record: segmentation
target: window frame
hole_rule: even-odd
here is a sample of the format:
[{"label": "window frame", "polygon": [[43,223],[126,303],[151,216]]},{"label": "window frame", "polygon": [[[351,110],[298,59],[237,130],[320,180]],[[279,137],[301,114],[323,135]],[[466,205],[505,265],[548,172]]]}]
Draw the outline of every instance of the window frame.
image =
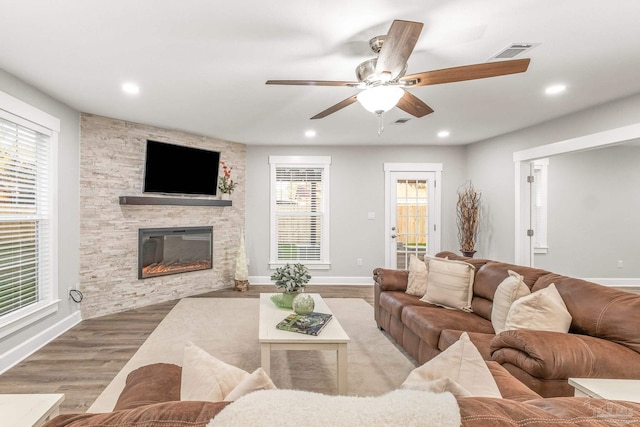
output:
[{"label": "window frame", "polygon": [[[329,247],[330,243],[330,174],[331,156],[269,156],[270,172],[270,230],[269,269],[275,269],[282,266],[288,262],[298,262],[303,263],[309,270],[326,270],[331,267]],[[277,219],[276,190],[276,172],[279,167],[316,168],[322,168],[322,189],[323,193],[321,206],[322,212],[321,218],[322,224],[320,255],[320,261],[299,260],[282,260],[278,259]]]},{"label": "window frame", "polygon": [[42,297],[36,302],[0,317],[0,338],[10,335],[40,320],[57,312],[59,307],[58,290],[58,258],[57,253],[58,231],[57,194],[58,160],[58,135],[60,131],[60,120],[55,117],[5,93],[0,91],[0,117],[19,125],[49,136],[48,167],[48,195],[47,218],[49,239],[45,248],[39,248],[49,260],[47,268],[38,272],[38,275],[48,275],[48,283],[42,291]]}]

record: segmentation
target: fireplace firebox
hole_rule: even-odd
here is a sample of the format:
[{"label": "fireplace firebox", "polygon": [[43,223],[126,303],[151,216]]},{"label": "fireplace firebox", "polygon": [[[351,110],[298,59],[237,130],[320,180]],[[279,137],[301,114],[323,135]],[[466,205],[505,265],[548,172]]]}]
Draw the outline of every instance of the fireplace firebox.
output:
[{"label": "fireplace firebox", "polygon": [[207,269],[212,269],[212,244],[213,238],[212,227],[173,227],[171,228],[155,228],[139,229],[138,272],[138,278],[140,279]]}]

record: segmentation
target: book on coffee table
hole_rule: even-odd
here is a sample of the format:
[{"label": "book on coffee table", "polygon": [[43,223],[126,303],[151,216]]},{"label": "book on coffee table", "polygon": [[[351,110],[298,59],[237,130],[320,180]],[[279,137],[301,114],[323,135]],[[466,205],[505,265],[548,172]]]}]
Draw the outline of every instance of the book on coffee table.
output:
[{"label": "book on coffee table", "polygon": [[301,315],[293,313],[288,316],[276,325],[277,329],[317,336],[326,325],[332,318],[332,314],[313,312],[305,315]]}]

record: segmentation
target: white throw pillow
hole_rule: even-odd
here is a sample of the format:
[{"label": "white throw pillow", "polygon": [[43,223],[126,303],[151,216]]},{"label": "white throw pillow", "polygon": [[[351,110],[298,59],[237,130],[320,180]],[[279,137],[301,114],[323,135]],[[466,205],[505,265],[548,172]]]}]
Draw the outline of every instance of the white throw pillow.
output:
[{"label": "white throw pillow", "polygon": [[259,390],[275,389],[277,388],[261,366],[252,373],[241,381],[224,399],[224,401],[234,401],[246,394]]},{"label": "white throw pillow", "polygon": [[565,333],[569,330],[571,324],[572,318],[554,284],[553,283],[546,287],[521,298],[517,300],[512,304],[506,319],[505,330],[520,329],[528,329],[550,331]]},{"label": "white throw pillow", "polygon": [[491,316],[491,320],[495,333],[498,334],[505,330],[505,325],[508,313],[512,303],[518,299],[531,293],[527,285],[525,284],[523,276],[513,271],[508,271],[509,276],[503,280],[497,288],[494,294]]},{"label": "white throw pillow", "polygon": [[[218,359],[189,341],[184,348],[181,384],[181,401],[207,401],[218,402],[223,400],[232,393],[234,398],[240,397],[242,390],[254,391],[258,385],[264,385],[260,388],[275,388],[272,382],[265,379],[266,373],[260,368],[252,374]],[[258,371],[262,370],[262,374]]]},{"label": "white throw pillow", "polygon": [[452,309],[471,311],[471,302],[473,295],[473,284],[475,267],[468,263],[462,261],[437,258],[428,258],[428,265],[429,274],[427,289],[425,295],[420,299],[422,301]]},{"label": "white throw pillow", "polygon": [[409,258],[409,264],[408,283],[406,293],[412,295],[420,297],[424,296],[427,288],[428,278],[428,271],[427,264],[412,253]]},{"label": "white throw pillow", "polygon": [[[449,391],[461,397],[471,396],[478,397],[502,397],[494,379],[484,360],[466,332],[460,335],[459,340],[437,356],[411,372],[401,386],[402,389],[411,389],[427,391],[436,391],[442,389],[443,385],[447,387]],[[449,379],[443,381],[443,377]]]}]

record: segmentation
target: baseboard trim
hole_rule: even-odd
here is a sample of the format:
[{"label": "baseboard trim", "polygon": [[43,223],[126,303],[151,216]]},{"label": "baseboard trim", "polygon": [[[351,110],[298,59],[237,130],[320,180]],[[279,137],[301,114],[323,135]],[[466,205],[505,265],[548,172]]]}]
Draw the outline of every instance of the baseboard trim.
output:
[{"label": "baseboard trim", "polygon": [[[374,284],[372,276],[360,277],[355,277],[351,276],[347,277],[333,276],[318,276],[312,278],[309,283],[311,285],[337,285],[360,286],[370,286]],[[273,284],[273,282],[269,276],[252,276],[248,278],[250,283],[256,285],[264,285]]]},{"label": "baseboard trim", "polygon": [[0,355],[0,374],[5,372],[65,332],[82,321],[80,311],[76,311],[62,320],[34,336],[12,349]]}]

